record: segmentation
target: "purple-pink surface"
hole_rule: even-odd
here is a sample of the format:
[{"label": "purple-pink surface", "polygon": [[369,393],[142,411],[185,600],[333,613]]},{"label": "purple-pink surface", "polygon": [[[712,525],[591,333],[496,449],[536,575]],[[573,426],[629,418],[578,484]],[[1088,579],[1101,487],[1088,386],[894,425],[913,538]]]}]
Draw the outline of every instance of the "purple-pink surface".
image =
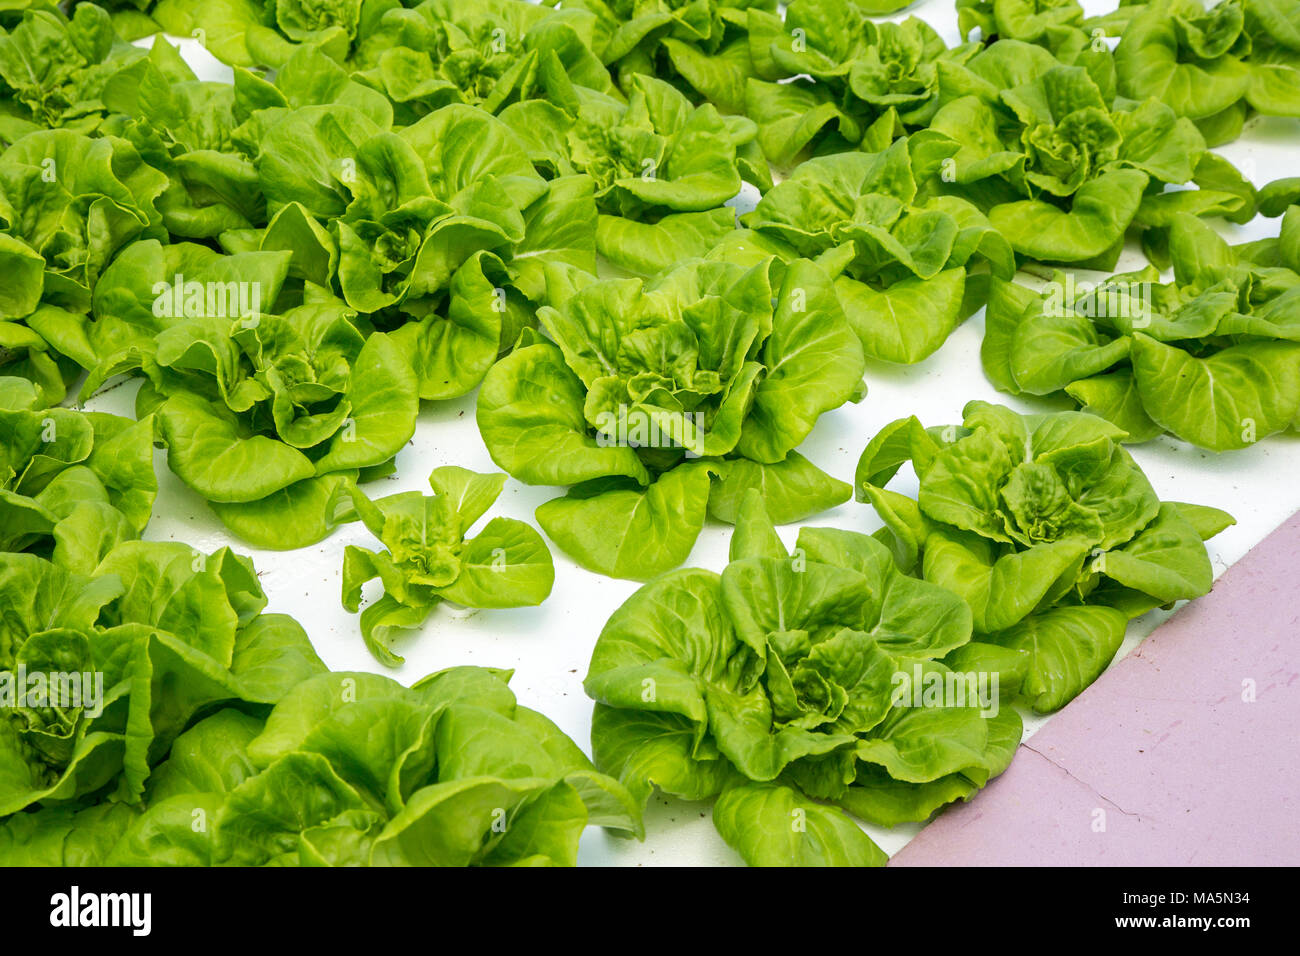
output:
[{"label": "purple-pink surface", "polygon": [[891,865],[1300,865],[1300,516],[1298,512],[1223,575],[1209,595],[1188,604],[1021,746],[1009,769],[969,803],[948,808],[891,860]]}]

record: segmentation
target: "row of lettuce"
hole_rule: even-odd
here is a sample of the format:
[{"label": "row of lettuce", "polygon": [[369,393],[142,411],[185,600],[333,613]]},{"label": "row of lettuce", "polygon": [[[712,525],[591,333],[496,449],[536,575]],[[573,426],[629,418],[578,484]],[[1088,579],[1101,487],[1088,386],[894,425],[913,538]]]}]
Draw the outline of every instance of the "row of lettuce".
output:
[{"label": "row of lettuce", "polygon": [[[789,551],[752,488],[739,505],[726,569],[669,571],[641,588],[612,616],[597,640],[584,686],[594,701],[591,762],[552,722],[516,703],[505,672],[468,666],[442,671],[405,688],[384,676],[327,671],[293,618],[271,613],[251,561],[224,548],[207,555],[181,543],[140,541],[156,495],[151,423],[64,409],[0,409],[5,436],[0,565],[0,861],[13,865],[419,865],[572,864],[587,824],[642,836],[641,813],[655,789],[689,800],[715,798],[713,820],[724,839],[751,865],[881,865],[887,858],[853,818],[887,827],[926,819],[944,804],[970,797],[1008,765],[1022,736],[1017,701],[1044,713],[1065,705],[1113,659],[1132,617],[1208,592],[1212,574],[1203,542],[1233,522],[1217,508],[1160,501],[1110,423],[1082,412],[1021,416],[1001,406],[971,402],[961,425],[925,427],[913,417],[894,422],[871,440],[858,465],[858,484],[886,525],[875,535],[805,526]],[[366,633],[383,650],[384,628],[416,626],[437,600],[491,607],[499,585],[485,552],[517,535],[532,543],[534,563],[506,569],[507,593],[546,597],[552,572],[542,539],[524,523],[493,518],[465,548],[463,538],[499,494],[503,479],[445,467],[432,475],[433,497],[410,493],[359,505],[364,520],[392,551],[349,548],[343,569],[345,602],[375,575],[388,591]],[[884,487],[907,461],[921,478],[915,500]]]}]

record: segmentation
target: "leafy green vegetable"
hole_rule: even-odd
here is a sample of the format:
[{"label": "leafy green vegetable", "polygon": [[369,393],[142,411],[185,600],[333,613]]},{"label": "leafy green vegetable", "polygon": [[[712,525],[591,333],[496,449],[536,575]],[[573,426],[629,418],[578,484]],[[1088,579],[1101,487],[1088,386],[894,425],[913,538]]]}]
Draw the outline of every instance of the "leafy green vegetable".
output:
[{"label": "leafy green vegetable", "polygon": [[16,141],[22,133],[40,128],[59,127],[79,132],[91,133],[103,118],[104,106],[101,100],[105,79],[117,68],[143,55],[143,51],[122,42],[116,35],[106,10],[89,3],[75,5],[70,18],[54,5],[6,5],[6,12],[21,11],[21,21],[7,29],[0,25],[0,99],[9,101],[15,107],[0,114],[0,143]]},{"label": "leafy green vegetable", "polygon": [[996,280],[988,308],[982,357],[986,373],[998,388],[1014,393],[1048,395],[1063,391],[1091,412],[1111,421],[1134,441],[1145,441],[1164,432],[1215,452],[1246,447],[1271,434],[1291,428],[1300,409],[1300,345],[1293,316],[1300,301],[1300,263],[1285,240],[1300,223],[1300,208],[1293,207],[1283,220],[1283,239],[1266,241],[1266,248],[1231,247],[1203,222],[1185,213],[1176,214],[1168,231],[1174,281],[1162,284],[1154,268],[1115,276],[1095,286],[1061,274],[1039,296],[1022,287]]},{"label": "leafy green vegetable", "polygon": [[576,0],[563,6],[570,14],[578,10],[589,11],[597,18],[591,47],[607,67],[621,89],[629,93],[639,76],[653,76],[670,82],[709,101],[726,113],[743,113],[746,80],[757,74],[750,53],[756,15],[764,25],[777,19],[777,0],[700,0],[684,3],[673,0]]},{"label": "leafy green vegetable", "polygon": [[268,714],[252,715],[236,708],[221,709],[193,724],[172,743],[169,754],[152,771],[140,805],[68,803],[10,816],[0,823],[0,859],[7,864],[143,866],[574,865],[581,831],[590,823],[641,834],[639,807],[615,780],[598,773],[577,747],[544,716],[517,705],[506,683],[510,673],[462,666],[434,673],[409,688],[372,674],[327,672],[304,675]]},{"label": "leafy green vegetable", "polygon": [[[0,589],[7,607],[0,660],[5,688],[16,698],[0,720],[0,741],[6,769],[0,787],[0,816],[36,805],[66,804],[104,790],[129,803],[138,803],[151,770],[191,719],[205,708],[224,701],[272,704],[297,682],[323,669],[302,631],[291,619],[260,613],[266,602],[250,563],[223,548],[207,556],[182,544],[125,541],[111,548],[89,573],[64,564],[60,552],[52,562],[33,554],[0,553]],[[59,674],[78,680],[72,697],[37,695],[31,676]]]},{"label": "leafy green vegetable", "polygon": [[[39,669],[103,675],[103,707],[19,705],[0,719],[0,861],[18,863],[570,863],[588,821],[639,832],[639,805],[653,788],[715,803],[716,828],[750,863],[879,864],[885,857],[843,811],[883,825],[924,819],[1006,767],[1019,721],[961,704],[895,706],[886,673],[952,686],[981,673],[1041,711],[1063,706],[1107,666],[1134,615],[1204,593],[1211,579],[1202,542],[1233,520],[1216,509],[1159,501],[1121,444],[1167,433],[1213,451],[1244,447],[1300,421],[1300,187],[1289,177],[1259,188],[1212,147],[1236,138],[1252,115],[1300,117],[1300,0],[1135,0],[1093,17],[1075,0],[957,0],[957,45],[891,0],[409,0],[117,0],[106,6],[13,0],[0,10],[0,676]],[[360,487],[395,470],[423,402],[453,399],[478,390],[477,421],[493,460],[514,478],[563,490],[535,512],[549,538],[588,569],[650,583],[610,623],[593,659],[596,755],[636,793],[601,775],[544,719],[516,706],[500,674],[457,668],[407,691],[379,678],[326,674],[296,623],[272,614],[246,559],[142,540],[156,493],[153,452],[243,540],[268,548],[300,548],[359,518],[383,545],[345,551],[342,596],[375,656],[393,665],[392,636],[419,627],[440,601],[485,608],[539,604],[553,586],[551,552],[531,526],[497,517],[471,535],[505,478],[440,467],[432,491],[369,499]],[[865,395],[865,361],[921,362],[984,305],[983,369],[1000,391],[1076,401],[1087,412],[1025,417],[974,402],[963,425],[931,430],[901,418],[870,441],[854,483],[887,525],[872,538],[807,528],[789,555],[773,529],[838,505],[854,491],[799,453],[821,415]],[[1060,272],[1041,295],[1012,280],[1039,262],[1110,273],[1131,239],[1152,264],[1092,287]],[[679,571],[708,518],[737,525],[725,574]],[[134,421],[60,407],[126,376],[138,378]],[[162,33],[194,40],[232,68],[233,82],[203,81]],[[1249,221],[1280,217],[1276,235],[1231,246],[1202,220]],[[907,461],[921,481],[915,501],[885,487]],[[363,705],[340,706],[330,688],[362,681]],[[761,198],[736,229],[750,184]]]},{"label": "leafy green vegetable", "polygon": [[[867,535],[827,528],[803,528],[794,551],[788,554],[764,513],[759,492],[751,490],[743,503],[731,544],[731,562],[721,575],[699,570],[673,571],[642,587],[609,619],[597,642],[584,686],[596,703],[591,741],[597,762],[644,802],[655,788],[693,801],[718,796],[713,819],[723,837],[752,865],[882,865],[886,857],[842,810],[884,825],[926,818],[940,804],[970,795],[1007,766],[1021,733],[1019,715],[998,710],[998,687],[980,689],[944,663],[971,640],[971,611],[957,594],[901,573],[885,545]],[[962,688],[959,697],[925,696],[921,687],[946,684]]]},{"label": "leafy green vegetable", "polygon": [[448,103],[468,103],[495,114],[508,104],[530,100],[563,101],[572,98],[575,85],[602,92],[613,92],[612,80],[592,49],[597,32],[596,17],[580,9],[547,10],[545,6],[514,0],[427,0],[408,10],[395,4],[364,17],[358,28],[354,62],[367,83],[386,93],[398,110],[418,115]]},{"label": "leafy green vegetable", "polygon": [[134,238],[161,234],[161,217],[154,204],[166,185],[166,175],[146,163],[130,142],[111,136],[94,138],[65,128],[28,132],[0,154],[0,264],[6,273],[6,291],[0,294],[0,375],[25,377],[36,385],[40,406],[61,403],[87,353],[77,335],[91,306],[91,293],[110,259]]},{"label": "leafy green vegetable", "polygon": [[[585,174],[593,183],[599,218],[596,231],[597,251],[616,266],[651,274],[689,257],[705,255],[735,225],[731,212],[721,207],[741,189],[741,172],[750,172],[741,162],[737,149],[753,139],[755,128],[747,122],[727,122],[711,104],[695,107],[670,84],[647,76],[635,75],[627,102],[577,86],[571,106],[538,100],[515,103],[500,115],[526,145],[536,167],[550,174]],[[648,248],[651,233],[641,223],[660,224],[680,240],[658,249]]]},{"label": "leafy green vegetable", "polygon": [[[963,425],[925,429],[916,418],[900,419],[876,434],[864,451],[857,468],[857,497],[871,503],[883,521],[899,567],[958,594],[969,607],[978,640],[1028,654],[1021,692],[1038,711],[1055,710],[1072,699],[1094,680],[1120,647],[1128,618],[1209,592],[1212,572],[1202,541],[1233,522],[1217,509],[1160,502],[1143,473],[1120,443],[1127,433],[1102,418],[1074,411],[1022,416],[1002,406],[976,401],[965,406]],[[915,501],[883,487],[910,461],[920,481]]]},{"label": "leafy green vegetable", "polygon": [[[396,127],[394,102],[329,56],[327,42],[300,34],[271,81],[240,68],[231,84],[198,81],[173,47],[159,39],[147,54],[112,56],[95,69],[94,123],[74,124],[47,110],[44,120],[75,128],[45,130],[30,122],[12,125],[17,142],[0,153],[0,264],[18,280],[0,296],[0,379],[32,382],[37,396],[5,398],[25,408],[57,404],[84,368],[83,398],[122,372],[143,375],[136,413],[152,414],[172,471],[211,503],[227,527],[259,546],[289,548],[311,544],[354,515],[345,486],[390,465],[412,434],[419,401],[463,396],[534,321],[532,304],[545,297],[545,265],[565,264],[594,273],[597,225],[592,179],[584,175],[539,176],[508,127],[482,110],[453,99]],[[95,7],[85,5],[63,32],[112,30]],[[321,10],[302,20],[326,31]],[[523,2],[532,21],[552,15]]]},{"label": "leafy green vegetable", "polygon": [[1290,177],[1277,180],[1260,189],[1258,195],[1260,214],[1269,217],[1281,216],[1291,206],[1300,203],[1300,178]]},{"label": "leafy green vegetable", "polygon": [[[710,500],[710,473],[720,475],[734,498],[742,482],[772,494],[774,510],[802,517],[825,501],[798,502],[792,484],[763,479],[767,470],[819,472],[791,455],[821,414],[857,396],[863,369],[863,354],[826,271],[807,259],[790,263],[776,281],[778,262],[768,257],[749,267],[728,261],[689,261],[650,279],[596,279],[576,271],[551,268],[547,274],[552,305],[540,308],[537,318],[550,337],[519,348],[489,371],[478,397],[477,421],[494,462],[524,483],[574,485],[568,496],[544,504],[536,514],[544,531],[583,566],[614,576],[647,579],[684,562],[702,526]],[[733,469],[732,463],[749,463],[748,470]]]},{"label": "leafy green vegetable", "polygon": [[0,411],[0,552],[28,552],[54,558],[62,567],[89,574],[116,545],[138,538],[148,522],[157,488],[152,459],[152,421],[136,422],[103,413],[82,413],[60,408],[38,411],[17,407]]},{"label": "leafy green vegetable", "polygon": [[[1041,261],[1095,263],[1109,270],[1130,227],[1163,227],[1175,212],[1251,216],[1254,206],[1253,190],[1225,160],[1207,159],[1205,138],[1191,121],[1151,92],[1131,100],[1117,96],[1109,59],[1080,52],[1076,62],[1062,62],[1041,47],[1019,39],[1000,39],[962,65],[951,67],[951,91],[933,117],[928,131],[956,146],[944,178],[958,194],[972,197],[1020,255]],[[1196,182],[1207,188],[1167,192],[1163,186]]]},{"label": "leafy green vegetable", "polygon": [[1015,272],[1014,254],[1007,242],[974,205],[955,196],[924,195],[918,185],[917,167],[922,161],[920,140],[899,139],[882,152],[848,152],[809,160],[766,195],[744,221],[752,231],[788,246],[792,254],[836,263],[842,270],[833,284],[867,356],[899,363],[918,362],[934,352],[962,320],[980,305],[971,272],[1008,278]]},{"label": "leafy green vegetable", "polygon": [[1267,0],[1227,0],[1208,9],[1187,0],[1155,0],[1140,7],[1126,25],[1114,56],[1120,93],[1131,98],[1159,97],[1180,115],[1196,120],[1212,143],[1236,137],[1249,108],[1262,114],[1300,116],[1300,45],[1293,27],[1297,4]]},{"label": "leafy green vegetable", "polygon": [[1004,38],[1038,44],[1067,57],[1078,54],[1085,43],[1092,39],[1083,31],[1084,11],[1077,0],[957,0],[958,23],[962,35],[968,37],[977,26],[983,39],[988,42]]},{"label": "leafy green vegetable", "polygon": [[759,125],[758,141],[774,165],[789,167],[809,152],[851,150],[863,141],[871,126],[884,117],[909,129],[926,125],[938,105],[939,78],[943,65],[963,63],[978,52],[979,44],[967,43],[949,50],[933,27],[912,16],[899,23],[873,21],[870,16],[882,12],[882,5],[858,0],[795,0],[788,6],[784,23],[757,33],[751,28],[751,51],[755,64],[763,62],[762,79],[748,80],[746,113]]},{"label": "leafy green vegetable", "polygon": [[[375,675],[327,673],[299,624],[285,615],[264,613],[267,601],[251,561],[222,548],[208,555],[181,543],[140,541],[157,490],[152,461],[152,423],[72,410],[23,408],[15,387],[0,416],[0,862],[6,865],[572,865],[581,831],[589,823],[641,833],[639,806],[617,782],[598,773],[577,747],[543,716],[516,705],[502,672],[462,667],[432,675],[409,689]],[[463,535],[494,501],[505,478],[442,467],[430,478],[438,497],[398,495],[371,504],[349,483],[360,516],[391,549],[381,554],[349,548],[344,587],[360,590],[357,561],[370,565],[411,606],[446,599],[481,607],[537,603],[549,592],[554,571],[538,534],[520,522],[497,518],[468,542]]]},{"label": "leafy green vegetable", "polygon": [[348,611],[358,611],[363,584],[377,577],[384,583],[384,595],[361,612],[361,630],[367,645],[380,661],[393,667],[404,661],[388,647],[393,629],[418,628],[437,603],[444,600],[471,608],[501,608],[538,605],[549,595],[554,579],[553,561],[545,543],[532,527],[514,519],[495,517],[474,538],[466,534],[499,496],[506,476],[478,474],[452,465],[435,469],[429,479],[435,495],[431,497],[414,492],[396,494],[371,502],[353,486],[351,493],[357,513],[366,526],[388,549],[378,553],[351,544],[345,549],[342,580],[343,604]]},{"label": "leafy green vegetable", "polygon": [[[95,294],[100,317],[84,331],[99,358],[85,389],[114,373],[137,367],[149,378],[137,397],[138,412],[154,411],[172,470],[190,487],[218,506],[218,516],[254,543],[270,547],[298,547],[316,540],[329,525],[304,505],[316,500],[326,480],[389,462],[412,436],[419,403],[416,376],[393,336],[376,332],[365,338],[344,302],[327,296],[271,316],[260,311],[260,303],[277,299],[290,254],[270,251],[219,255],[201,246],[181,243],[161,246],[149,240],[125,250],[111,266]],[[265,511],[268,496],[283,492],[288,498],[277,502],[298,519],[289,524],[252,521],[248,513]],[[233,289],[239,292],[214,301],[212,291]]]}]

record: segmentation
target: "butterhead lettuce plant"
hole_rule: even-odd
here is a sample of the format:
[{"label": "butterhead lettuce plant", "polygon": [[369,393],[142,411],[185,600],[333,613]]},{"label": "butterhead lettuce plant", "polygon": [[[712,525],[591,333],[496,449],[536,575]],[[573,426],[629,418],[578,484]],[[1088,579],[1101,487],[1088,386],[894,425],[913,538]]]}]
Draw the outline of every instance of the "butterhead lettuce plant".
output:
[{"label": "butterhead lettuce plant", "polygon": [[571,97],[574,85],[606,93],[615,90],[610,76],[592,49],[597,33],[596,16],[579,8],[552,9],[520,0],[427,0],[411,7],[395,4],[363,21],[352,62],[365,82],[384,92],[400,110],[418,116],[449,103],[467,103],[495,114],[511,103],[535,99],[560,100]]},{"label": "butterhead lettuce plant", "polygon": [[886,546],[868,535],[828,528],[802,528],[795,549],[788,553],[763,511],[758,491],[749,491],[733,534],[729,564],[721,574],[695,569],[673,571],[642,587],[610,618],[597,641],[584,686],[595,702],[591,743],[597,765],[620,779],[641,802],[657,789],[690,801],[717,797],[712,816],[719,833],[751,865],[882,865],[887,857],[845,812],[881,825],[926,819],[938,806],[970,796],[1007,766],[1021,737],[1021,720],[1013,709],[998,707],[998,687],[958,699],[913,695],[911,689],[958,680],[959,654],[971,655],[971,612],[961,598],[937,585],[902,574]]},{"label": "butterhead lettuce plant", "polygon": [[622,88],[630,92],[636,76],[654,76],[670,82],[696,97],[702,97],[728,113],[743,113],[745,81],[754,74],[749,47],[749,27],[755,14],[776,19],[777,0],[695,0],[683,3],[678,0],[576,0],[566,8],[591,12],[597,18],[593,48]]},{"label": "butterhead lettuce plant", "polygon": [[735,227],[734,212],[725,204],[740,192],[742,174],[764,186],[771,185],[765,164],[755,165],[742,157],[741,148],[753,140],[755,126],[741,117],[723,118],[710,103],[695,108],[674,86],[653,77],[637,75],[631,79],[628,102],[578,88],[572,102],[529,101],[509,106],[500,116],[517,134],[539,169],[551,175],[581,173],[590,179],[599,215],[596,225],[596,250],[613,265],[648,276],[687,258],[704,255]]},{"label": "butterhead lettuce plant", "polygon": [[[136,423],[99,413],[21,407],[22,389],[4,379],[0,392],[0,621],[0,864],[12,866],[407,865],[573,865],[584,827],[595,824],[641,835],[640,807],[617,781],[598,772],[578,747],[544,716],[517,705],[505,671],[460,667],[430,675],[409,688],[373,674],[327,673],[300,625],[287,615],[263,613],[268,601],[251,562],[223,547],[208,555],[179,542],[141,542],[155,492],[150,419]],[[416,593],[431,575],[449,582],[440,595],[480,606],[500,606],[550,590],[550,559],[538,535],[520,523],[496,518],[468,543],[460,538],[498,494],[503,479],[445,467],[434,474],[435,500],[401,495],[357,507],[393,551],[365,556],[387,582]],[[537,550],[536,567],[520,567]]]},{"label": "butterhead lettuce plant", "polygon": [[582,832],[591,824],[641,835],[640,809],[618,781],[597,772],[582,751],[543,715],[518,705],[507,684],[511,672],[472,667],[453,668],[430,675],[409,688],[374,674],[326,672],[317,664],[299,676],[274,709],[231,705],[201,716],[162,751],[138,801],[48,800],[38,809],[0,817],[0,862],[14,866],[501,866],[574,865]]},{"label": "butterhead lettuce plant", "polygon": [[298,547],[321,538],[349,513],[340,495],[344,483],[386,467],[412,435],[418,406],[418,380],[407,357],[388,334],[373,331],[367,338],[355,312],[328,294],[272,315],[292,255],[287,251],[256,251],[223,255],[197,244],[143,241],[116,258],[96,292],[96,316],[84,335],[97,359],[84,390],[88,392],[110,375],[137,368],[147,379],[135,398],[138,414],[154,414],[172,471],[213,505],[221,520],[244,539],[271,547]]},{"label": "butterhead lettuce plant", "polygon": [[[1117,100],[1112,78],[1094,64],[1064,65],[1043,47],[1004,38],[953,70],[943,106],[934,114],[928,133],[945,137],[959,147],[940,174],[953,192],[975,201],[1020,256],[1041,261],[1087,263],[1110,270],[1131,227],[1165,226],[1174,212],[1232,215],[1253,207],[1253,192],[1227,163],[1206,156],[1206,142],[1194,124],[1159,99]],[[1165,192],[1166,184],[1219,183],[1231,188]]]},{"label": "butterhead lettuce plant", "polygon": [[[1213,575],[1203,542],[1234,522],[1225,512],[1204,506],[1160,501],[1145,475],[1122,445],[1127,433],[1104,419],[1077,411],[1023,416],[1002,406],[977,401],[967,404],[962,425],[926,429],[915,417],[898,420],[882,429],[865,448],[856,473],[858,498],[870,502],[886,525],[881,537],[890,545],[899,568],[960,595],[972,612],[973,629],[980,642],[1029,653],[1021,692],[1037,711],[1052,711],[1064,705],[1095,680],[1120,647],[1129,620],[1148,611],[1208,593]],[[908,461],[920,480],[915,499],[884,487]]]},{"label": "butterhead lettuce plant", "polygon": [[541,505],[536,518],[549,537],[584,567],[617,577],[647,579],[684,562],[708,515],[732,521],[744,489],[759,488],[777,521],[793,521],[845,500],[849,490],[794,451],[821,414],[859,396],[864,362],[860,343],[844,315],[829,275],[818,264],[802,259],[785,266],[768,256],[749,267],[728,261],[692,260],[649,279],[598,279],[575,270],[550,269],[548,285],[551,304],[537,311],[546,336],[534,335],[490,370],[478,395],[477,421],[493,460],[509,474],[529,484],[570,485],[569,494]]},{"label": "butterhead lettuce plant", "polygon": [[135,239],[166,237],[155,203],[167,185],[167,176],[146,162],[130,142],[113,136],[93,137],[66,129],[40,129],[23,135],[0,154],[0,265],[7,276],[0,297],[0,375],[20,375],[36,384],[42,405],[61,403],[87,354],[76,339],[91,307],[94,287],[115,255]]},{"label": "butterhead lettuce plant", "polygon": [[1006,38],[1039,44],[1057,52],[1089,42],[1090,38],[1083,28],[1084,12],[1078,0],[956,0],[959,30],[964,37],[970,38],[975,27],[980,30],[980,39],[987,43]]},{"label": "butterhead lettuce plant", "polygon": [[104,117],[105,108],[101,98],[104,81],[119,67],[145,54],[117,36],[107,11],[91,3],[78,4],[67,17],[55,4],[18,3],[7,6],[6,13],[20,15],[18,22],[0,26],[0,102],[8,105],[0,113],[0,144],[10,144],[26,132],[57,127],[87,133],[94,131]]},{"label": "butterhead lettuce plant", "polygon": [[1228,0],[1208,7],[1195,0],[1157,0],[1138,6],[1125,24],[1114,55],[1119,92],[1130,99],[1160,98],[1179,115],[1194,119],[1212,145],[1236,139],[1249,112],[1286,116],[1300,116],[1300,37],[1295,26],[1296,4],[1265,0]]},{"label": "butterhead lettuce plant", "polygon": [[1018,394],[1046,395],[1064,392],[1088,410],[1107,419],[1140,443],[1165,432],[1214,452],[1247,447],[1268,435],[1293,428],[1300,409],[1300,346],[1296,326],[1300,296],[1300,207],[1291,207],[1283,218],[1280,237],[1233,248],[1206,223],[1185,213],[1174,218],[1167,247],[1174,270],[1173,282],[1162,283],[1155,267],[1113,276],[1101,284],[1080,286],[1069,276],[1059,275],[1041,294],[1012,283],[998,285],[989,303],[982,357],[986,373],[999,389]]},{"label": "butterhead lettuce plant", "polygon": [[787,9],[783,27],[751,32],[751,47],[762,78],[748,81],[746,113],[759,125],[758,142],[774,165],[785,169],[810,154],[854,149],[872,124],[890,112],[905,130],[925,125],[939,104],[939,64],[961,63],[978,52],[979,44],[968,43],[949,49],[935,29],[913,16],[899,23],[873,21],[879,5],[852,0],[794,0]]},{"label": "butterhead lettuce plant", "polygon": [[383,582],[385,594],[361,611],[360,625],[365,643],[380,661],[394,667],[404,660],[392,652],[388,642],[394,631],[419,627],[439,602],[446,601],[470,608],[503,608],[538,605],[549,595],[555,575],[550,552],[539,534],[528,524],[511,518],[494,518],[475,536],[467,537],[471,528],[499,496],[506,476],[478,474],[452,465],[436,468],[428,480],[435,493],[432,497],[415,492],[401,493],[370,502],[355,486],[350,491],[360,520],[387,548],[382,553],[351,545],[345,549],[342,582],[344,607],[353,613],[359,609],[362,585],[377,577]]},{"label": "butterhead lettuce plant", "polygon": [[[9,699],[0,717],[0,752],[6,772],[0,777],[0,818],[36,806],[71,806],[103,794],[137,805],[153,768],[190,721],[211,706],[241,700],[253,706],[273,703],[293,685],[323,668],[301,628],[289,617],[260,613],[267,603],[250,562],[222,548],[208,556],[177,542],[129,541],[115,545],[91,571],[81,571],[56,551],[52,561],[30,553],[0,553],[0,594],[7,608],[0,629],[0,683]],[[58,694],[30,680],[33,675],[70,675],[78,683],[60,683]]]},{"label": "butterhead lettuce plant", "polygon": [[838,271],[833,285],[867,356],[897,363],[916,363],[934,352],[963,319],[980,307],[990,274],[1007,279],[1016,271],[1011,246],[976,206],[959,197],[934,194],[928,187],[935,158],[924,139],[904,137],[876,152],[852,151],[814,158],[800,165],[790,177],[768,192],[743,220],[750,230],[799,256],[813,258]]},{"label": "butterhead lettuce plant", "polygon": [[116,545],[138,538],[149,520],[158,485],[153,470],[153,422],[149,419],[139,422],[102,413],[83,413],[64,408],[36,409],[36,391],[27,389],[24,402],[20,400],[21,387],[6,389],[4,383],[20,383],[23,379],[0,379],[0,398],[8,391],[8,402],[0,402],[0,551],[29,552],[52,558],[63,567],[89,574]]}]

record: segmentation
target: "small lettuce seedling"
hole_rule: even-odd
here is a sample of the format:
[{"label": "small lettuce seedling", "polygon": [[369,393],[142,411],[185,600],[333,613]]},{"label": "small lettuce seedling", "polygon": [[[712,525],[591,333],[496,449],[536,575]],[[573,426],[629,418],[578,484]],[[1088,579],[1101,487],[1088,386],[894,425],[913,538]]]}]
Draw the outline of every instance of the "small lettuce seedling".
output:
[{"label": "small lettuce seedling", "polygon": [[362,584],[379,577],[385,594],[362,611],[360,621],[364,641],[378,660],[391,667],[404,662],[388,646],[395,630],[418,628],[437,604],[444,600],[470,608],[506,608],[539,605],[550,593],[555,576],[551,554],[538,532],[523,521],[494,517],[477,536],[466,538],[467,532],[499,496],[506,476],[481,474],[453,466],[438,467],[429,478],[434,497],[410,491],[371,501],[354,486],[351,490],[355,509],[366,527],[387,547],[381,553],[350,545],[345,550],[342,584],[344,608],[355,613],[360,605]]}]

